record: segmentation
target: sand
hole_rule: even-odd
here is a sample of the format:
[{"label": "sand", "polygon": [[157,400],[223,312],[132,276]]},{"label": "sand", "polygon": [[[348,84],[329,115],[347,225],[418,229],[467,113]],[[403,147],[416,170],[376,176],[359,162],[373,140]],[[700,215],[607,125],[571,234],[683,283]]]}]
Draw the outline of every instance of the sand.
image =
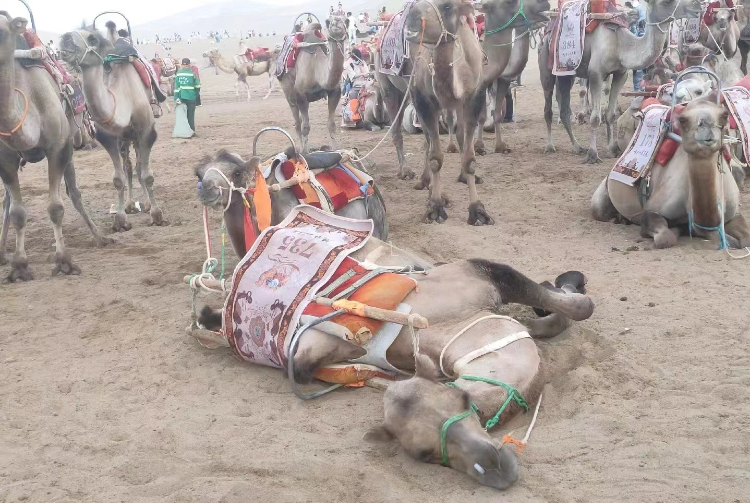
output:
[{"label": "sand", "polygon": [[[232,76],[203,71],[203,107],[197,110],[198,139],[171,140],[172,114],[158,120],[159,138],[152,154],[156,193],[170,226],[149,228],[147,215],[132,216],[133,230],[116,236],[117,244],[99,250],[67,198],[64,233],[82,276],[52,278],[53,235],[47,214],[45,163],[27,166],[20,177],[29,214],[27,249],[36,281],[0,287],[0,501],[71,502],[423,501],[584,502],[750,502],[750,335],[748,307],[749,262],[731,260],[712,243],[682,238],[676,248],[657,251],[634,227],[595,222],[588,215],[589,198],[614,161],[590,167],[570,151],[565,131],[555,125],[558,154],[544,155],[543,102],[534,53],[517,104],[518,122],[505,127],[511,154],[478,157],[478,170],[486,179],[478,191],[497,225],[478,229],[467,226],[467,188],[457,183],[459,154],[447,154],[443,174],[453,205],[445,224],[421,224],[427,194],[398,179],[395,151],[389,140],[373,154],[374,172],[388,206],[392,241],[443,262],[476,256],[509,263],[540,282],[572,268],[586,272],[597,308],[592,318],[539,345],[550,374],[541,411],[530,445],[520,457],[521,481],[504,494],[481,486],[455,470],[413,461],[396,444],[384,446],[366,444],[361,436],[382,419],[382,393],[370,388],[340,391],[306,404],[295,397],[281,371],[241,363],[227,350],[208,351],[186,336],[192,297],[181,276],[199,270],[205,255],[193,167],[201,157],[225,148],[250,156],[255,131],[273,124],[293,130],[292,116],[280,91],[263,102],[267,81],[264,77],[251,78],[252,102],[235,101]],[[85,203],[102,229],[110,229],[109,207],[116,199],[110,161],[102,149],[74,154]],[[347,130],[340,134],[341,145],[370,151],[382,134]],[[312,146],[326,143],[324,102],[311,105]],[[407,136],[408,161],[415,171],[421,170],[422,136]],[[287,146],[281,135],[267,135],[261,145],[262,154],[276,153]],[[198,44],[173,49],[174,56],[199,56],[205,48]],[[506,311],[522,320],[531,316],[528,309],[510,306]],[[576,126],[578,138],[587,140],[587,127]],[[212,215],[213,230],[218,229],[219,215]]]}]

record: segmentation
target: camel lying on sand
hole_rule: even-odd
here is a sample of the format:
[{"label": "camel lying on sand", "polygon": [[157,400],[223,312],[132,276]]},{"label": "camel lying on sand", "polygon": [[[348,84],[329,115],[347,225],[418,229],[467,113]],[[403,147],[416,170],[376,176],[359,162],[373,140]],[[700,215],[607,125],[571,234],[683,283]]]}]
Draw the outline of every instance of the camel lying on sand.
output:
[{"label": "camel lying on sand", "polygon": [[246,78],[249,76],[260,76],[267,73],[269,82],[269,89],[263,99],[267,99],[273,90],[275,85],[275,64],[276,54],[272,52],[270,60],[264,61],[255,61],[249,60],[245,63],[240,63],[234,60],[226,60],[217,48],[215,48],[203,53],[203,57],[211,58],[217,68],[226,73],[233,73],[237,74],[237,80],[235,84],[236,97],[240,99],[239,88],[240,84],[244,85],[247,93],[247,101],[251,100],[250,88]]},{"label": "camel lying on sand", "polygon": [[[515,456],[508,447],[499,447],[487,431],[496,425],[502,425],[537,401],[545,381],[542,362],[532,337],[552,337],[563,331],[571,320],[585,320],[593,314],[594,304],[583,292],[586,279],[580,272],[568,272],[557,278],[556,287],[544,287],[506,265],[473,258],[428,269],[427,275],[414,275],[420,286],[403,300],[418,313],[428,318],[431,326],[417,333],[419,353],[415,355],[414,339],[408,327],[404,327],[386,353],[389,362],[403,372],[416,372],[415,377],[391,385],[385,395],[385,422],[366,436],[370,439],[397,438],[408,453],[420,461],[444,464],[467,474],[482,484],[501,489],[507,488],[518,479],[519,469]],[[319,367],[362,357],[366,352],[362,347],[311,327],[300,336],[298,350],[293,354],[294,376],[298,382],[309,383]],[[253,172],[259,161],[256,157],[245,163],[237,155],[223,154],[197,168],[205,183],[199,199],[210,207],[231,208],[231,198],[239,198],[235,191],[206,189],[210,168],[217,168],[234,183],[244,183],[243,172]],[[531,321],[527,327],[510,318],[496,315],[501,305],[511,302],[537,307],[552,313]],[[198,321],[208,329],[221,329],[221,315],[205,307]],[[351,256],[362,261],[385,243],[374,238]],[[499,349],[475,353],[467,359],[466,354],[509,337],[515,341]],[[454,381],[451,388],[437,381],[439,367]],[[229,233],[238,252],[245,250],[241,236]],[[406,256],[403,263],[387,265],[403,265],[419,263],[418,259]],[[378,264],[391,260],[384,252]],[[454,341],[450,341],[460,330],[466,330]],[[211,178],[219,184],[222,176]]]},{"label": "camel lying on sand", "polygon": [[48,214],[53,225],[55,240],[55,267],[52,274],[79,274],[80,270],[72,261],[64,240],[62,229],[64,209],[60,192],[61,180],[65,180],[68,193],[74,206],[91,231],[98,245],[113,243],[112,239],[102,235],[85,210],[77,184],[73,160],[73,134],[77,129],[72,116],[67,116],[61,103],[58,86],[44,68],[24,68],[14,57],[17,37],[26,30],[28,20],[18,17],[13,19],[6,11],[0,11],[0,175],[5,187],[3,210],[3,227],[0,236],[0,263],[4,263],[9,224],[13,225],[16,231],[16,247],[11,263],[11,270],[5,281],[30,280],[34,277],[29,270],[25,246],[27,212],[22,200],[18,173],[21,166],[27,162],[36,163],[46,158],[48,163],[49,191]]},{"label": "camel lying on sand", "polygon": [[609,221],[619,216],[641,226],[641,236],[652,237],[657,248],[674,247],[680,234],[688,232],[694,235],[710,238],[717,233],[724,222],[728,245],[739,248],[750,246],[750,230],[744,218],[739,212],[739,189],[729,166],[720,154],[723,143],[723,132],[727,122],[728,112],[721,106],[706,100],[696,100],[689,103],[678,119],[682,137],[681,145],[665,167],[655,162],[651,169],[648,184],[649,195],[644,202],[638,188],[607,178],[603,180],[592,197],[591,207],[594,218],[600,221]]}]

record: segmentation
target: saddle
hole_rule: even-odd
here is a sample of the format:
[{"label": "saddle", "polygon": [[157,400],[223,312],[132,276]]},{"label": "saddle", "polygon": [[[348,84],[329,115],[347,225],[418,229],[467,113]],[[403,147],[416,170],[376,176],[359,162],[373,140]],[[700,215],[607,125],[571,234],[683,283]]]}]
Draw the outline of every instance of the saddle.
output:
[{"label": "saddle", "polygon": [[133,45],[126,38],[122,37],[116,40],[113,50],[108,55],[104,57],[104,63],[105,69],[111,69],[111,64],[126,63],[131,63],[137,72],[148,94],[152,93],[159,103],[165,102],[167,98],[161,90],[159,84],[149,70],[148,63],[141,60],[140,55]]},{"label": "saddle", "polygon": [[276,75],[278,79],[289,69],[294,68],[298,54],[302,49],[312,54],[320,48],[327,56],[328,50],[328,45],[318,45],[302,48],[297,45],[303,42],[319,44],[322,41],[327,41],[321,30],[321,26],[315,22],[304,32],[298,32],[294,34],[285,36],[282,48],[277,59],[276,70]]},{"label": "saddle", "polygon": [[618,8],[616,4],[616,0],[590,0],[589,7],[589,13],[608,14],[618,15],[610,20],[590,20],[585,29],[586,33],[591,33],[597,28],[600,23],[603,23],[612,29],[617,29],[618,27],[629,28],[629,22],[625,15]]}]

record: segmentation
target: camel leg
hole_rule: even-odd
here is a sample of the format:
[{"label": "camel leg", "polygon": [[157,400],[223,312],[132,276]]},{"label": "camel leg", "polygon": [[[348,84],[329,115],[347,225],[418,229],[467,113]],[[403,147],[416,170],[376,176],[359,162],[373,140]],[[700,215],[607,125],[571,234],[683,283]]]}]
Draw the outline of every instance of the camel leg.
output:
[{"label": "camel leg", "polygon": [[585,79],[579,79],[579,111],[576,115],[577,122],[582,125],[586,123],[587,118],[587,114],[590,113],[589,106],[587,85]]},{"label": "camel leg", "polygon": [[68,144],[59,152],[48,155],[49,204],[48,213],[53,226],[53,230],[55,238],[55,267],[52,274],[78,275],[82,270],[72,263],[70,255],[66,248],[62,228],[62,223],[64,215],[64,209],[60,192],[60,188],[64,173],[69,164],[72,164],[72,145]]},{"label": "camel leg", "polygon": [[127,182],[127,190],[125,208],[125,212],[128,214],[133,214],[138,213],[138,209],[136,208],[133,196],[133,164],[130,155],[131,142],[121,141],[120,144],[120,154],[122,161],[123,168]]},{"label": "camel leg", "polygon": [[654,240],[655,247],[660,249],[672,247],[676,245],[678,236],[673,231],[669,229],[668,223],[666,219],[658,213],[653,211],[648,211],[643,214],[641,222],[641,230],[640,232],[642,237],[652,237]]},{"label": "camel leg", "polygon": [[245,101],[250,102],[251,100],[251,94],[249,85],[245,79],[244,84],[246,90],[247,98],[247,100]]},{"label": "camel leg", "polygon": [[618,157],[621,153],[616,140],[616,135],[612,134],[615,123],[615,110],[617,106],[617,98],[627,78],[627,72],[622,72],[618,74],[613,74],[609,94],[607,112],[606,110],[605,120],[607,132],[608,146],[608,153],[613,157]]},{"label": "camel leg", "polygon": [[64,178],[68,194],[75,209],[84,220],[96,242],[97,246],[104,246],[109,244],[113,244],[115,240],[109,237],[104,236],[89,215],[83,205],[81,193],[77,185],[75,169],[71,159],[64,173]]},{"label": "camel leg", "polygon": [[[544,115],[547,131],[545,148],[544,153],[555,153],[556,151],[552,138],[552,130],[553,116],[552,103],[556,80],[555,76],[548,72],[539,71],[542,78],[542,84],[545,102],[544,107]],[[496,126],[496,134],[497,132],[497,124]]]},{"label": "camel leg", "polygon": [[571,118],[572,113],[571,106],[571,90],[574,80],[574,76],[557,77],[557,100],[559,107],[560,119],[568,135],[572,145],[572,152],[577,155],[583,154],[587,151],[580,146],[576,139],[572,129]]},{"label": "camel leg", "polygon": [[4,184],[3,216],[3,223],[2,230],[0,234],[0,265],[5,265],[7,262],[5,255],[7,247],[6,248],[9,225],[11,197],[10,192],[10,188]]},{"label": "camel leg", "polygon": [[308,153],[309,149],[308,143],[310,130],[309,117],[309,102],[307,102],[305,98],[298,97],[297,104],[301,118],[301,153]]},{"label": "camel leg", "polygon": [[445,117],[448,130],[449,138],[449,142],[448,146],[446,150],[447,153],[456,153],[459,151],[456,145],[454,137],[454,126],[455,124],[453,112],[450,110],[448,110]]},{"label": "camel leg", "polygon": [[618,215],[618,213],[611,200],[608,193],[608,181],[606,177],[600,184],[593,195],[591,201],[591,209],[593,218],[598,221],[609,222]]},{"label": "camel leg", "polygon": [[268,71],[269,79],[269,87],[268,91],[264,97],[263,96],[263,100],[266,100],[270,95],[273,91],[275,86],[275,77],[272,71]]},{"label": "camel leg", "polygon": [[743,215],[737,214],[733,219],[725,223],[725,231],[729,239],[731,245],[737,248],[742,248],[750,246],[750,229]]},{"label": "camel leg", "polygon": [[484,140],[484,125],[487,119],[487,106],[485,106],[479,113],[477,126],[476,139],[474,143],[474,150],[477,155],[486,155],[486,150]]},{"label": "camel leg", "polygon": [[415,173],[407,166],[404,153],[403,140],[403,131],[402,127],[404,111],[401,107],[401,103],[406,97],[397,91],[397,88],[388,82],[381,82],[383,85],[383,99],[388,115],[392,121],[390,129],[392,140],[396,149],[399,165],[398,179],[414,179]]},{"label": "camel leg", "polygon": [[468,223],[475,226],[488,225],[494,225],[494,220],[487,212],[476,191],[477,178],[475,173],[476,159],[474,153],[474,138],[479,114],[481,109],[485,108],[486,93],[482,90],[474,97],[467,100],[463,107],[458,109],[458,116],[459,124],[463,124],[462,133],[464,137],[464,145],[461,175],[466,179],[469,191],[469,214]]},{"label": "camel leg", "polygon": [[333,90],[328,93],[327,101],[328,107],[328,130],[332,149],[334,150],[338,149],[338,144],[335,137],[336,129],[336,120],[338,105],[341,98],[341,89],[337,84]]},{"label": "camel leg", "polygon": [[117,213],[114,215],[113,228],[116,232],[122,232],[130,230],[132,226],[127,220],[127,216],[125,210],[125,187],[126,179],[122,164],[118,140],[97,129],[97,139],[108,153],[113,163],[114,170],[113,179],[113,183],[118,193]]},{"label": "camel leg", "polygon": [[21,159],[16,157],[15,161],[9,158],[3,159],[3,165],[0,169],[0,173],[3,173],[3,181],[5,186],[5,190],[10,192],[10,201],[8,215],[8,220],[13,226],[16,232],[16,248],[11,263],[11,270],[9,274],[3,281],[6,283],[11,283],[19,280],[24,281],[33,280],[33,276],[28,267],[28,259],[25,250],[25,234],[27,218],[27,212],[21,197],[20,184],[18,178],[18,166]]},{"label": "camel leg", "polygon": [[287,100],[291,110],[293,117],[295,121],[295,130],[301,146],[302,143],[302,135],[300,114],[300,110],[297,101],[292,101],[294,100],[288,98]]},{"label": "camel leg", "polygon": [[[507,145],[503,140],[502,135],[502,121],[504,118],[504,113],[502,109],[503,101],[510,87],[511,81],[500,77],[497,81],[497,90],[494,117],[494,123],[496,138],[495,153],[502,153],[507,154],[511,152]],[[550,95],[550,127],[551,125],[551,93]],[[545,119],[546,117],[546,94],[545,96]],[[548,136],[548,141],[552,141],[551,140]]]},{"label": "camel leg", "polygon": [[153,189],[154,179],[154,175],[150,165],[150,154],[157,137],[156,129],[152,127],[150,131],[144,137],[137,141],[135,146],[137,150],[136,171],[140,182],[144,191],[147,195],[150,206],[149,210],[151,218],[151,225],[161,226],[168,224],[163,218],[162,210],[158,206]]},{"label": "camel leg", "polygon": [[[588,78],[590,90],[592,97],[592,109],[590,117],[591,131],[590,141],[586,163],[591,164],[601,163],[602,162],[598,154],[597,145],[597,135],[599,127],[601,123],[601,106],[602,96],[603,76],[591,71]],[[561,117],[563,112],[561,108]]]},{"label": "camel leg", "polygon": [[738,47],[740,52],[741,58],[740,69],[745,76],[747,73],[747,66],[748,54],[750,51],[750,44],[742,40],[738,40]]},{"label": "camel leg", "polygon": [[236,81],[234,85],[237,102],[238,101],[240,100],[239,91],[240,80]]},{"label": "camel leg", "polygon": [[[421,93],[418,89],[412,89],[412,100],[419,115],[423,131],[428,140],[428,147],[425,159],[425,168],[419,185],[425,186],[425,182],[429,184],[430,192],[428,203],[428,210],[424,218],[425,223],[434,222],[442,223],[448,218],[445,210],[446,202],[442,195],[442,187],[440,177],[440,170],[442,166],[444,157],[440,148],[439,127],[440,105]],[[429,183],[424,179],[429,175]]]}]

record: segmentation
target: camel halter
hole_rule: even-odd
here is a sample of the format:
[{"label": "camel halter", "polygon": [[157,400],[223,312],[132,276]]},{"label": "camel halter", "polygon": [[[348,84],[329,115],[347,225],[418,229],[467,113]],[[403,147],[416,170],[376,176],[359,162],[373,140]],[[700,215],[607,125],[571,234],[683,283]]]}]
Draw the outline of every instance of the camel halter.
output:
[{"label": "camel halter", "polygon": [[681,3],[681,0],[677,0],[674,8],[671,14],[667,17],[661,21],[655,22],[646,22],[645,25],[650,26],[656,26],[663,34],[667,34],[670,28],[664,29],[660,25],[666,22],[670,22],[676,20],[675,15],[676,11]]},{"label": "camel halter", "polygon": [[9,137],[20,129],[24,123],[27,117],[29,109],[29,101],[27,95],[21,90],[17,88],[13,89],[22,96],[24,100],[24,110],[22,115],[17,125],[9,132],[4,132],[0,131],[0,137]]},{"label": "camel halter", "polygon": [[[435,48],[442,43],[444,37],[447,42],[450,36],[454,41],[458,40],[456,34],[450,32],[446,29],[444,21],[442,16],[438,8],[434,4],[431,0],[426,0],[428,4],[432,7],[437,17],[441,27],[441,33],[438,39],[434,44]],[[422,19],[423,26],[422,37],[424,34],[424,27],[426,20],[423,16]],[[420,41],[420,45],[426,45],[421,40]]]},{"label": "camel halter", "polygon": [[76,44],[74,53],[76,57],[76,61],[75,62],[76,66],[80,68],[80,64],[87,55],[87,54],[92,53],[98,57],[103,63],[104,59],[97,51],[94,47],[90,46],[85,38],[77,31],[73,31],[73,33],[79,36],[83,43],[86,49],[80,58],[78,58],[78,47]]},{"label": "camel halter", "polygon": [[116,98],[114,94],[111,90],[112,89],[107,88],[108,93],[111,95],[113,102],[113,110],[110,116],[106,119],[102,121],[98,121],[94,120],[104,126],[110,124],[113,120],[117,111],[117,103]]},{"label": "camel halter", "polygon": [[524,0],[520,0],[520,4],[519,8],[509,21],[503,25],[497,28],[490,30],[485,31],[485,37],[489,35],[493,35],[499,33],[508,28],[512,25],[519,16],[523,17],[527,32],[530,31],[532,24],[527,17],[524,11]]}]

